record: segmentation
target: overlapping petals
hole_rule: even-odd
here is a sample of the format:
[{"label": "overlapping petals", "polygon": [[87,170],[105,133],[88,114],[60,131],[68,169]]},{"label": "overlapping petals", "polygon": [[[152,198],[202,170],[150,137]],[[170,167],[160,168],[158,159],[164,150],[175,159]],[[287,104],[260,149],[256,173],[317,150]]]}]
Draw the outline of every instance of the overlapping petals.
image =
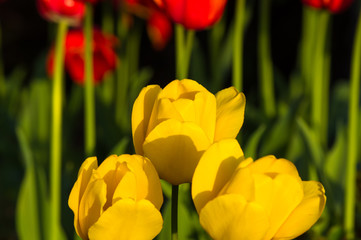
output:
[{"label": "overlapping petals", "polygon": [[295,166],[290,161],[269,156],[261,158],[254,162],[250,159],[244,159],[241,148],[235,140],[223,140],[212,145],[203,155],[194,173],[192,184],[192,196],[197,210],[200,216],[200,223],[213,239],[253,239],[257,240],[282,239],[293,239],[308,230],[319,218],[324,208],[326,200],[324,189],[321,183],[313,181],[302,181]]},{"label": "overlapping petals", "polygon": [[[170,83],[163,89],[156,85],[149,86],[143,89],[136,100],[133,106],[132,119],[132,129],[134,146],[137,154],[143,154],[152,161],[160,176],[162,178],[175,185],[187,182],[191,182],[194,170],[197,165],[200,158],[205,150],[214,142],[224,139],[236,137],[243,123],[245,103],[245,96],[232,87],[221,91],[215,96],[198,83],[192,80],[185,79],[180,81],[176,80]],[[222,130],[227,121],[233,125]]]},{"label": "overlapping petals", "polygon": [[74,214],[74,225],[77,233],[83,239],[128,239],[152,239],[159,233],[162,227],[163,221],[159,210],[163,202],[162,190],[156,170],[148,159],[138,155],[125,155],[117,156],[113,155],[109,157],[98,167],[97,160],[95,157],[89,158],[83,163],[79,171],[78,178],[70,194],[68,203]]}]

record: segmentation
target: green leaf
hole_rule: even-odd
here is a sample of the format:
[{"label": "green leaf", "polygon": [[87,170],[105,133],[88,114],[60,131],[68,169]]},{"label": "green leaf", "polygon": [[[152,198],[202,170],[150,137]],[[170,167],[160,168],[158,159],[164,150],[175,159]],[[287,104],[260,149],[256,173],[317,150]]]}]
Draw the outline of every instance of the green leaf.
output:
[{"label": "green leaf", "polygon": [[259,156],[257,156],[257,151],[262,137],[266,129],[266,125],[261,125],[250,137],[247,141],[246,148],[245,146],[244,153],[245,157],[251,157],[254,159],[255,159]]},{"label": "green leaf", "polygon": [[38,191],[36,181],[36,175],[31,151],[29,145],[25,136],[23,132],[18,127],[17,132],[18,139],[20,144],[21,150],[25,163],[26,168],[25,172],[25,176],[21,185],[17,204],[16,213],[16,221],[17,231],[20,239],[27,240],[34,240],[41,239],[40,221],[38,199]]},{"label": "green leaf", "polygon": [[127,137],[123,137],[115,146],[111,151],[109,154],[109,155],[113,154],[120,155],[125,153],[128,145],[129,143],[129,138]]}]

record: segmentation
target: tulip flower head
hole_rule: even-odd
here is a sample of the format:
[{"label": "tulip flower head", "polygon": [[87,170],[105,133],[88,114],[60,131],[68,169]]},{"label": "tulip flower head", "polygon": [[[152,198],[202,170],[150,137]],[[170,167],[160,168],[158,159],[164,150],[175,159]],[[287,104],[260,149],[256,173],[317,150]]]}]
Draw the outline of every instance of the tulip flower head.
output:
[{"label": "tulip flower head", "polygon": [[79,171],[78,178],[74,185],[69,197],[68,204],[74,214],[74,225],[77,233],[83,240],[88,239],[105,239],[109,240],[124,239],[142,239],[146,240],[153,239],[160,231],[162,227],[163,221],[159,210],[163,202],[163,196],[159,178],[156,171],[151,163],[148,159],[138,155],[123,155],[119,156],[113,155],[103,161],[99,168],[96,157],[91,157],[85,160]]},{"label": "tulip flower head", "polygon": [[302,0],[303,4],[307,5],[311,7],[320,9],[322,8],[327,9],[331,12],[333,13],[337,13],[343,11],[349,7],[353,1],[354,0]]},{"label": "tulip flower head", "polygon": [[245,100],[245,96],[232,87],[223,90],[214,95],[198,83],[192,80],[184,79],[183,81],[175,80],[170,83],[163,89],[156,85],[151,85],[144,88],[140,93],[133,106],[132,117],[132,126],[133,142],[135,147],[136,153],[147,157],[151,160],[158,172],[160,177],[174,185],[191,182],[194,171],[203,152],[214,142],[224,139],[236,137],[243,123],[244,118]]},{"label": "tulip flower head", "polygon": [[69,23],[74,25],[79,24],[83,17],[85,11],[85,7],[84,3],[73,0],[37,0],[37,6],[40,13],[45,19],[52,21],[57,22],[62,19],[66,19]]},{"label": "tulip flower head", "polygon": [[218,1],[210,0],[154,0],[169,16],[174,22],[182,25],[188,29],[198,30],[202,30],[215,24],[221,17],[223,13],[227,0],[216,0]]},{"label": "tulip flower head", "polygon": [[[116,38],[113,36],[104,34],[100,31],[94,28],[93,33],[93,75],[95,83],[99,83],[103,79],[104,75],[110,71],[114,70],[116,66],[116,55],[113,49],[116,43]],[[72,80],[81,85],[85,84],[84,83],[84,35],[82,30],[70,30],[67,34],[65,41],[65,67],[70,76]],[[48,74],[52,76],[53,70],[54,52],[52,49],[48,57],[47,68]]]},{"label": "tulip flower head", "polygon": [[192,182],[192,197],[200,218],[200,223],[213,239],[242,240],[246,239],[253,240],[288,239],[293,239],[305,232],[318,220],[323,211],[326,200],[324,189],[321,183],[314,181],[302,181],[294,164],[286,159],[277,159],[273,156],[267,156],[254,161],[250,158],[245,159],[242,151],[237,141],[233,139],[227,139],[213,144],[203,155],[195,171]]}]

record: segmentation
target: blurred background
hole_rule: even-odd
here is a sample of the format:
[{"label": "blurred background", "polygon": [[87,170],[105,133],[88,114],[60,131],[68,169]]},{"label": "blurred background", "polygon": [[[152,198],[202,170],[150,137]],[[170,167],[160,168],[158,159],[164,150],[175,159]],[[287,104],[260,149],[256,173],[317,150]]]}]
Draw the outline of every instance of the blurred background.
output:
[{"label": "blurred background", "polygon": [[[327,100],[329,104],[326,144],[317,143],[316,131],[311,126],[310,114],[311,102],[302,74],[302,40],[305,35],[305,11],[313,11],[299,0],[271,0],[269,24],[270,28],[270,48],[275,90],[276,115],[266,116],[260,94],[259,36],[260,10],[261,0],[246,2],[244,27],[243,82],[242,90],[247,98],[245,122],[238,137],[246,154],[255,158],[268,154],[294,161],[304,180],[315,178],[309,171],[310,164],[316,167],[316,179],[325,185],[328,201],[324,216],[310,233],[305,234],[301,239],[342,239],[344,235],[343,225],[346,158],[347,154],[348,99],[349,95],[351,60],[357,22],[361,2],[356,0],[344,11],[331,15],[326,39],[329,59],[328,73],[330,84]],[[41,18],[35,0],[0,0],[0,79],[0,136],[0,239],[9,240],[20,238],[22,219],[26,218],[19,209],[27,208],[21,196],[32,189],[24,179],[28,176],[35,181],[37,199],[38,215],[45,214],[47,203],[39,201],[48,195],[51,88],[51,78],[47,69],[49,54],[55,40],[56,24]],[[105,0],[99,2],[94,8],[94,25],[117,38],[114,50],[117,56],[117,69],[108,72],[96,86],[96,130],[97,136],[96,155],[100,161],[112,153],[119,154],[124,152],[133,153],[130,122],[132,104],[142,87],[148,84],[158,84],[163,87],[175,78],[175,45],[173,32],[161,47],[155,45],[148,29],[149,23],[136,12],[123,8],[123,4]],[[235,1],[229,0],[221,20],[214,27],[196,32],[190,64],[189,78],[198,81],[213,93],[232,85],[232,57],[233,51],[231,38],[234,18]],[[85,158],[84,149],[84,139],[83,86],[73,81],[68,71],[65,76],[62,142],[63,146],[62,181],[62,224],[66,238],[70,239],[74,236],[73,215],[67,204],[69,193],[76,179],[78,169]],[[361,237],[360,191],[361,186],[358,180],[357,185],[356,236]],[[127,82],[124,99],[118,100],[118,78],[127,78]],[[191,229],[185,239],[200,239],[199,229]],[[40,226],[46,223],[46,217],[39,217]],[[128,72],[127,76],[122,75],[126,67]],[[136,50],[128,54],[132,45]],[[133,61],[128,55],[137,56]],[[124,107],[119,111],[118,103]]]}]

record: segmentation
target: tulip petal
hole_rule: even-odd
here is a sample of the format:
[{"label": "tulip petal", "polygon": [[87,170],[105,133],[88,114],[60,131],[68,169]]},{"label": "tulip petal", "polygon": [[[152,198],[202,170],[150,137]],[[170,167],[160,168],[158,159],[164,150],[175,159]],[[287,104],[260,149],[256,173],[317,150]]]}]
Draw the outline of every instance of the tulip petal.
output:
[{"label": "tulip petal", "polygon": [[215,132],[214,141],[218,141],[222,139],[231,138],[235,138],[240,130],[242,126],[244,120],[244,116],[245,106],[246,100],[244,94],[237,91],[234,87],[229,87],[231,88],[224,89],[220,91],[216,94],[217,108],[217,112]]},{"label": "tulip petal", "polygon": [[244,159],[242,150],[235,139],[226,139],[211,145],[201,158],[195,171],[192,181],[192,197],[196,208],[199,213],[206,203],[216,197],[219,192],[226,183],[231,177],[238,164]]},{"label": "tulip petal", "polygon": [[321,215],[325,206],[326,200],[325,192],[323,187],[321,183],[313,181],[304,181],[303,183],[304,197],[302,201],[294,210],[289,216],[285,222],[278,231],[274,237],[274,239],[293,239],[297,237],[305,232],[310,229],[313,224],[315,224]]},{"label": "tulip petal", "polygon": [[235,194],[228,194],[217,197],[206,204],[200,213],[200,223],[213,239],[218,240],[259,240],[266,239],[264,237],[269,225],[267,215],[263,207],[255,203],[248,203],[243,196]]},{"label": "tulip petal", "polygon": [[181,115],[182,119],[182,121],[195,122],[195,108],[194,103],[192,100],[180,98],[174,101],[173,104],[178,113]]},{"label": "tulip petal", "polygon": [[294,164],[290,161],[285,159],[278,159],[273,156],[269,155],[271,156],[266,156],[261,158],[257,160],[251,165],[250,166],[252,172],[255,173],[261,173],[259,174],[268,173],[270,174],[275,173],[279,173],[288,174],[297,178],[299,177],[299,175],[297,169]]},{"label": "tulip petal", "polygon": [[107,189],[107,200],[105,205],[105,209],[112,205],[113,199],[113,195],[119,183],[123,177],[129,170],[129,169],[126,162],[121,162],[120,159],[123,155],[119,157],[116,155],[111,155],[103,161],[96,171],[98,177],[103,179],[106,185]]},{"label": "tulip petal", "polygon": [[155,100],[161,89],[158,85],[151,85],[142,89],[142,90],[137,98],[134,103],[132,111],[132,131],[134,147],[137,154],[143,155],[143,151],[142,146],[144,141],[148,126],[149,121],[153,108]]},{"label": "tulip petal", "polygon": [[208,92],[200,92],[195,95],[194,103],[195,109],[195,122],[200,125],[201,129],[202,128],[209,138],[211,142],[213,142],[215,130],[216,120],[216,99],[214,95]]},{"label": "tulip petal", "polygon": [[188,122],[180,122],[174,119],[169,119],[159,124],[150,132],[145,141],[143,147],[145,155],[152,162],[161,178],[166,180],[172,184],[177,185],[182,183],[191,182],[194,171],[203,152],[209,147],[210,143],[208,138],[200,127],[194,123]]},{"label": "tulip petal", "polygon": [[167,98],[172,100],[176,100],[180,98],[184,98],[192,100],[194,100],[194,97],[197,92],[208,92],[208,90],[198,83],[196,81],[188,79],[185,79],[181,80],[175,80],[169,83],[163,90],[159,96],[159,98]]},{"label": "tulip petal", "polygon": [[182,115],[179,113],[175,106],[171,101],[170,99],[166,98],[162,98],[157,101],[156,102],[154,107],[149,121],[148,128],[146,134],[147,135],[159,124],[164,121],[170,119],[175,119],[181,121],[183,121]]},{"label": "tulip petal", "polygon": [[74,215],[74,226],[78,235],[83,238],[87,235],[83,233],[80,228],[79,219],[79,205],[82,198],[85,190],[91,178],[91,177],[93,170],[97,168],[98,166],[96,157],[89,157],[84,161],[79,170],[78,177],[78,178],[74,185],[72,189],[68,200],[68,204],[71,210],[73,211]]},{"label": "tulip petal", "polygon": [[150,160],[146,158],[144,158],[144,163],[143,167],[146,174],[148,178],[148,192],[146,197],[144,198],[152,202],[159,211],[163,203],[163,194],[161,185],[158,174],[156,170]]},{"label": "tulip petal", "polygon": [[92,240],[99,239],[116,240],[120,239],[129,240],[133,239],[142,240],[146,240],[153,239],[162,229],[163,220],[159,211],[155,208],[153,204],[146,200],[135,201],[130,199],[123,199],[118,201],[104,212],[99,219],[89,230],[89,239]]},{"label": "tulip petal", "polygon": [[114,191],[114,193],[112,199],[112,206],[113,204],[121,199],[129,198],[134,200],[135,202],[137,199],[137,185],[136,178],[134,173],[130,171],[127,171],[122,178]]},{"label": "tulip petal", "polygon": [[254,174],[255,186],[255,201],[266,209],[269,216],[270,222],[270,226],[266,235],[265,239],[271,239],[294,209],[297,207],[304,197],[303,193],[303,189],[302,182],[300,179],[287,174],[279,174],[275,176],[270,176],[263,174]]},{"label": "tulip petal", "polygon": [[80,202],[79,211],[79,217],[80,229],[85,236],[88,232],[88,229],[98,220],[103,211],[103,207],[107,201],[106,196],[106,185],[104,181],[93,173],[92,179],[88,185]]}]

